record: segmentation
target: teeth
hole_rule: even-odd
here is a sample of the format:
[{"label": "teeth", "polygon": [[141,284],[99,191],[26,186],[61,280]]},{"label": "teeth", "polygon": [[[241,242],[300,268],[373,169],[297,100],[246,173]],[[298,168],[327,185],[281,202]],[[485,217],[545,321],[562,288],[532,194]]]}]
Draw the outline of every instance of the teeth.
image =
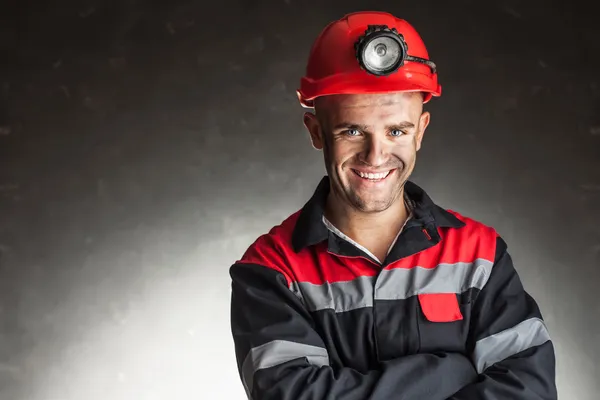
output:
[{"label": "teeth", "polygon": [[385,178],[391,172],[389,171],[382,173],[364,173],[360,171],[356,171],[360,177],[373,180],[377,180]]}]

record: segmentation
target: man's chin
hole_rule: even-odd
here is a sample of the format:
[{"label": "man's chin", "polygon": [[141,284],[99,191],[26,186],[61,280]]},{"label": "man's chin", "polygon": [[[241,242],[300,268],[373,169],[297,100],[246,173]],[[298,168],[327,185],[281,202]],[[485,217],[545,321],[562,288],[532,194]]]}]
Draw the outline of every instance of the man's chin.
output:
[{"label": "man's chin", "polygon": [[375,213],[387,210],[393,203],[392,196],[375,197],[369,196],[362,196],[355,192],[351,197],[354,207],[359,211],[366,213]]}]

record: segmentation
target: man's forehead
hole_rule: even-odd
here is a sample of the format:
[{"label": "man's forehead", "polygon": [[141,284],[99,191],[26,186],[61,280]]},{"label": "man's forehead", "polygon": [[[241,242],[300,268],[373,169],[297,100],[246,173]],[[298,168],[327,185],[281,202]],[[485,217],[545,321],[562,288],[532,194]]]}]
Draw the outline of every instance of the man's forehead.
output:
[{"label": "man's forehead", "polygon": [[418,92],[397,92],[395,93],[369,94],[341,94],[324,96],[316,99],[315,104],[316,108],[344,109],[351,108],[360,108],[388,106],[420,106],[423,100],[422,95]]},{"label": "man's forehead", "polygon": [[316,99],[315,104],[315,111],[320,121],[329,125],[338,123],[341,120],[362,120],[375,118],[380,121],[399,118],[412,120],[418,118],[421,114],[423,110],[423,98],[421,93],[415,92],[400,92],[402,93],[380,94],[349,94],[324,96]]}]

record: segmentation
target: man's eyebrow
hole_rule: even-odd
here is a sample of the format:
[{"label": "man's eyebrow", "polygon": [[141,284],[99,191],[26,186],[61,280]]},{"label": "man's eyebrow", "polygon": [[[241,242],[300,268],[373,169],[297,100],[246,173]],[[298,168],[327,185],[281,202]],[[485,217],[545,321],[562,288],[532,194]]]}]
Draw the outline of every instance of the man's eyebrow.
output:
[{"label": "man's eyebrow", "polygon": [[343,122],[334,126],[333,130],[348,129],[354,129],[362,131],[367,131],[368,127],[366,125],[358,124],[347,122]]},{"label": "man's eyebrow", "polygon": [[408,121],[404,121],[398,124],[394,124],[387,126],[388,131],[389,130],[396,129],[400,130],[403,129],[408,129],[413,128],[416,126],[414,124]]}]

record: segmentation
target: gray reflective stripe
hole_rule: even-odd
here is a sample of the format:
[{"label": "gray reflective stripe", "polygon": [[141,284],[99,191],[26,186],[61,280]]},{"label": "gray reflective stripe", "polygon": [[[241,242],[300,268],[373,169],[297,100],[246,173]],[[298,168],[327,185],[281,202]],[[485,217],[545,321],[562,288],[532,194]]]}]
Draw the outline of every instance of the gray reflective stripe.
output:
[{"label": "gray reflective stripe", "polygon": [[410,269],[400,268],[382,271],[376,285],[375,300],[388,300],[405,299],[418,294],[447,293],[461,293],[471,288],[482,289],[488,281],[493,265],[491,261],[484,259],[477,259],[471,263],[462,262],[450,264],[442,263],[431,269],[418,266]]},{"label": "gray reflective stripe", "polygon": [[320,285],[304,282],[294,283],[289,287],[298,297],[302,299],[306,307],[311,311],[331,309],[337,312],[343,312],[365,307],[372,307],[374,300],[393,300],[406,299],[417,294],[438,293],[461,293],[471,288],[483,289],[490,275],[493,263],[484,259],[477,259],[472,263],[440,264],[436,267],[431,269],[418,266],[410,269],[400,268],[382,271],[378,277],[360,277],[350,281],[326,283]]},{"label": "gray reflective stripe", "polygon": [[359,308],[368,307],[373,307],[373,292],[375,277],[360,277],[350,281],[327,283],[320,285],[304,282],[299,282],[300,291],[305,304],[310,311],[314,311],[326,309],[332,309],[336,312],[343,312]]},{"label": "gray reflective stripe", "polygon": [[306,358],[310,364],[318,366],[329,365],[329,357],[326,349],[320,347],[288,341],[280,340],[275,340],[251,349],[244,361],[242,367],[242,375],[243,381],[248,397],[251,397],[254,375],[258,370],[272,367],[295,359]]},{"label": "gray reflective stripe", "polygon": [[478,373],[481,373],[490,366],[496,363],[527,349],[541,345],[550,340],[550,336],[544,323],[540,318],[531,318],[520,323],[514,327],[482,339],[476,342],[473,357],[473,361],[476,366]]}]

